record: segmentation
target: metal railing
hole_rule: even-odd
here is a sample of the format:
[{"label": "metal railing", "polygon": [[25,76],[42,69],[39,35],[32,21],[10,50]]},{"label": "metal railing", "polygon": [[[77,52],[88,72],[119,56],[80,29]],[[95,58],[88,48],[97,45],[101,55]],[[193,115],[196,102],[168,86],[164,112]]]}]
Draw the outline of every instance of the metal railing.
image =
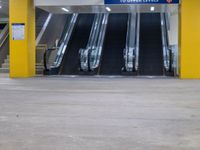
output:
[{"label": "metal railing", "polygon": [[124,53],[125,67],[124,66],[125,71],[129,72],[136,71],[138,70],[139,50],[139,39],[140,21],[140,15],[137,13],[130,13],[128,17],[127,31],[126,42],[126,46],[124,50]]},{"label": "metal railing", "polygon": [[92,71],[99,66],[102,50],[105,35],[108,19],[109,14],[105,14],[99,13],[101,14],[96,14],[95,17],[90,34],[90,35],[87,46],[85,49],[80,49],[79,53],[80,55],[80,66],[82,71]]}]

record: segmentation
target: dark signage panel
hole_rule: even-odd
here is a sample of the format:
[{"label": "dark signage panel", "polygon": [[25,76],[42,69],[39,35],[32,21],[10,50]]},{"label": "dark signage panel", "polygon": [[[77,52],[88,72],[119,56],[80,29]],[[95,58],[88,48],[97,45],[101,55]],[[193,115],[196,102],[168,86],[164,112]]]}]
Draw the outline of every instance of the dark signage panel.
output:
[{"label": "dark signage panel", "polygon": [[179,4],[179,1],[181,0],[104,0],[105,4]]}]

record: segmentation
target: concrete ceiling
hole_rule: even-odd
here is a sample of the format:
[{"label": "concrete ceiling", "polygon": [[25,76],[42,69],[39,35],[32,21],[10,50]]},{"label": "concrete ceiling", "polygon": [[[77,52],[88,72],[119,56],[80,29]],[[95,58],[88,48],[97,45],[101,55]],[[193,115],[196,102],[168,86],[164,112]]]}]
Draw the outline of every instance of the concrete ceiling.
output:
[{"label": "concrete ceiling", "polygon": [[8,9],[9,5],[8,7],[9,0],[0,0],[0,7],[1,5],[0,10],[0,18],[7,18],[8,16]]}]

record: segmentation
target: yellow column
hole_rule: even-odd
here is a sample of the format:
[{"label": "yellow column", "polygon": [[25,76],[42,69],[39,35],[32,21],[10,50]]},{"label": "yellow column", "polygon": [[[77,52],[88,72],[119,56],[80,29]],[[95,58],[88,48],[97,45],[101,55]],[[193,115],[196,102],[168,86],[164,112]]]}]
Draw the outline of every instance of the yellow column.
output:
[{"label": "yellow column", "polygon": [[181,58],[180,67],[180,77],[183,79],[187,79],[185,78],[192,79],[200,79],[200,0],[182,0],[181,9],[181,31],[180,35],[181,37],[181,43],[180,60]]},{"label": "yellow column", "polygon": [[[12,78],[16,78],[31,77],[35,75],[35,15],[34,0],[11,0],[9,1],[10,29],[10,77]],[[12,28],[14,24],[24,24],[25,26],[24,35],[24,39],[19,40],[15,39],[13,39],[14,34],[12,33],[14,32]]]}]

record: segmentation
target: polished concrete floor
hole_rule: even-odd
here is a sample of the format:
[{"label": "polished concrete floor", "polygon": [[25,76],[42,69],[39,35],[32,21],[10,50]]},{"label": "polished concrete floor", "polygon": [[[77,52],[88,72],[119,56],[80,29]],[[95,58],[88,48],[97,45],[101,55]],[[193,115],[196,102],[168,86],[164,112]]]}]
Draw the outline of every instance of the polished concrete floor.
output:
[{"label": "polished concrete floor", "polygon": [[49,77],[51,78],[40,77],[28,79],[8,79],[6,75],[0,75],[0,150],[200,150],[200,80],[192,80],[136,78],[116,78],[108,77],[100,78],[78,77],[74,78],[64,77]]}]

